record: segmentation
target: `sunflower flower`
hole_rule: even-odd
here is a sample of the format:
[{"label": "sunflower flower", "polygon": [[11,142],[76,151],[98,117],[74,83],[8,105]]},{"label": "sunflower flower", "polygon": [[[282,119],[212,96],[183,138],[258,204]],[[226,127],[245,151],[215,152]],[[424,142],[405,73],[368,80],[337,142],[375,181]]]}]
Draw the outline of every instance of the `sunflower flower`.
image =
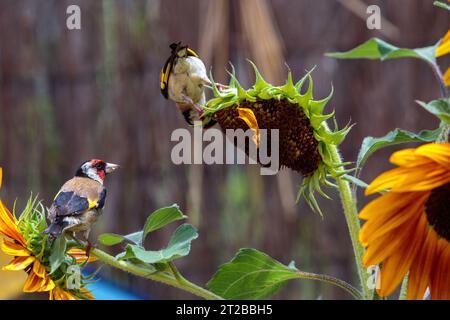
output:
[{"label": "sunflower flower", "polygon": [[426,289],[429,288],[432,299],[450,299],[450,144],[427,144],[414,149],[407,149],[394,153],[389,160],[398,167],[380,175],[366,188],[366,195],[389,190],[363,208],[359,216],[366,221],[360,232],[360,241],[367,249],[364,256],[365,267],[381,264],[380,285],[377,291],[380,296],[388,296],[396,289],[408,273],[407,299],[423,299]]},{"label": "sunflower flower", "polygon": [[[440,57],[450,53],[450,29],[449,29],[443,38],[439,46],[437,47],[436,52],[436,57]],[[444,74],[443,79],[446,86],[450,86],[450,68],[448,68],[446,72]]]},{"label": "sunflower flower", "polygon": [[[47,242],[42,233],[46,226],[44,215],[38,212],[34,207],[34,202],[29,201],[26,209],[19,220],[11,213],[0,199],[0,234],[8,239],[0,239],[0,248],[5,254],[13,257],[13,260],[1,269],[5,271],[25,271],[28,275],[23,288],[23,292],[27,293],[40,292],[49,292],[49,298],[59,300],[90,299],[94,298],[88,290],[83,287],[77,292],[65,289],[61,280],[64,279],[64,274],[61,278],[61,272],[54,272],[59,278],[54,278],[49,273],[49,250]],[[85,252],[79,249],[71,249],[67,253],[72,261],[76,264],[86,263],[96,258],[87,258]],[[0,189],[2,184],[2,168],[0,168]]]},{"label": "sunflower flower", "polygon": [[[265,81],[255,65],[250,62],[255,72],[256,81],[252,88],[244,90],[232,71],[228,89],[220,90],[213,84],[214,98],[208,101],[205,107],[205,118],[211,118],[217,121],[223,130],[230,129],[252,129],[255,133],[255,141],[259,135],[259,129],[267,129],[267,139],[270,139],[270,129],[279,129],[279,153],[280,167],[287,167],[302,174],[304,178],[298,195],[303,196],[311,207],[321,213],[314,195],[316,191],[327,197],[320,187],[324,186],[335,186],[327,180],[327,176],[337,177],[345,173],[341,164],[334,163],[330,151],[330,146],[340,144],[350,129],[347,125],[344,129],[331,131],[325,121],[334,117],[334,112],[323,114],[324,108],[332,96],[332,92],[323,100],[313,100],[313,83],[310,70],[304,77],[294,84],[291,72],[288,73],[288,80],[284,86],[273,86]],[[302,93],[302,88],[307,81],[309,87]]]}]

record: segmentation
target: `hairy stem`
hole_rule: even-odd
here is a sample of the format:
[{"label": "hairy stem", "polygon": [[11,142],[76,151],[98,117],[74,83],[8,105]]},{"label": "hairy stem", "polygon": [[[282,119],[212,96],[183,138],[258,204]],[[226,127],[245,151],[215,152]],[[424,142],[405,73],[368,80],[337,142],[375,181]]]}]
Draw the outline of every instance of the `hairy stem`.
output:
[{"label": "hairy stem", "polygon": [[[363,259],[364,249],[359,241],[360,224],[358,216],[358,212],[356,204],[355,194],[352,190],[349,182],[342,177],[337,177],[336,180],[338,187],[346,221],[349,231],[355,259],[357,270],[361,285],[364,299],[370,299],[370,293],[367,286],[368,276],[369,276],[363,264]],[[336,146],[330,147],[333,162],[337,164],[342,164],[342,159]]]},{"label": "hairy stem", "polygon": [[435,76],[438,81],[442,98],[444,98],[448,97],[448,93],[445,82],[444,81],[442,73],[439,67],[436,63],[430,63],[431,66]]},{"label": "hairy stem", "polygon": [[[449,96],[449,93],[446,87],[445,81],[444,81],[442,73],[437,63],[430,63],[431,66],[435,76],[439,84],[440,89],[441,93],[441,97],[446,100]],[[444,124],[441,133],[436,140],[437,143],[444,143],[448,142],[448,138],[450,131],[450,125],[448,124]]]},{"label": "hairy stem", "polygon": [[444,124],[442,130],[440,134],[436,140],[437,143],[447,143],[450,131],[450,125],[448,124]]},{"label": "hairy stem", "polygon": [[151,271],[147,268],[143,267],[125,261],[114,259],[116,258],[103,251],[98,249],[92,249],[91,253],[104,263],[116,268],[130,273],[134,275],[175,287],[207,300],[224,300],[221,297],[189,281],[180,275],[177,270],[176,276],[169,273],[157,271]]},{"label": "hairy stem", "polygon": [[326,275],[312,273],[300,271],[298,272],[299,278],[305,279],[316,280],[330,284],[339,287],[344,290],[351,294],[355,299],[360,300],[363,298],[360,291],[355,288],[351,285],[344,281],[334,277]]}]

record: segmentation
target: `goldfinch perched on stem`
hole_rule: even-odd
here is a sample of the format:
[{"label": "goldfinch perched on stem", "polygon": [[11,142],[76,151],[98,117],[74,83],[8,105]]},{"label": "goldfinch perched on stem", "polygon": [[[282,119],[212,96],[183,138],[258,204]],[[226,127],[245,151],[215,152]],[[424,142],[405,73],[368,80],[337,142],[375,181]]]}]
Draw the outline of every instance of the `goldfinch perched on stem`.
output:
[{"label": "goldfinch perched on stem", "polygon": [[101,214],[106,200],[106,189],[103,184],[106,175],[116,170],[119,166],[115,164],[105,162],[101,160],[93,159],[82,164],[75,174],[75,176],[64,184],[56,196],[52,205],[47,214],[51,223],[43,234],[49,234],[54,240],[64,232],[80,233],[82,237],[88,244],[87,254],[92,246],[88,238],[91,226]]},{"label": "goldfinch perched on stem", "polygon": [[[193,121],[200,121],[203,114],[203,106],[205,103],[205,96],[204,87],[213,85],[207,76],[205,65],[196,53],[187,46],[182,46],[179,42],[170,44],[171,54],[160,73],[160,87],[162,95],[166,98],[175,102],[182,113],[187,123],[193,125]],[[215,121],[210,120],[203,126],[209,127],[215,124]]]}]

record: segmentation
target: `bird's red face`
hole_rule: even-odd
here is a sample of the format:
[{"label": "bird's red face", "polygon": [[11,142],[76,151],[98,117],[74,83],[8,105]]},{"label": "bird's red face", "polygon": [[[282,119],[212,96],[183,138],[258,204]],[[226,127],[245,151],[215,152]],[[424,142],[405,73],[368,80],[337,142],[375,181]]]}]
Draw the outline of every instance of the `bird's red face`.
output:
[{"label": "bird's red face", "polygon": [[106,175],[106,163],[102,160],[94,159],[90,161],[91,167],[95,169],[96,170],[96,174],[103,180],[105,179]]},{"label": "bird's red face", "polygon": [[85,162],[78,170],[75,176],[83,176],[88,177],[97,181],[103,184],[104,178],[105,180],[106,175],[114,171],[119,168],[119,165],[105,162],[105,161],[97,159],[93,159]]}]

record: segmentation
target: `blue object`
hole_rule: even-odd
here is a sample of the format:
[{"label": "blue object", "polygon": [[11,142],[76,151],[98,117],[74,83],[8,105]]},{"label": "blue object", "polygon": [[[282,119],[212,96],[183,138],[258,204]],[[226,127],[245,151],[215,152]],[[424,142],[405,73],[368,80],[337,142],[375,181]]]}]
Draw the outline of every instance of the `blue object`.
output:
[{"label": "blue object", "polygon": [[136,294],[123,289],[115,284],[110,282],[106,280],[98,279],[95,283],[89,284],[86,288],[95,296],[96,300],[145,300],[145,298]]}]

